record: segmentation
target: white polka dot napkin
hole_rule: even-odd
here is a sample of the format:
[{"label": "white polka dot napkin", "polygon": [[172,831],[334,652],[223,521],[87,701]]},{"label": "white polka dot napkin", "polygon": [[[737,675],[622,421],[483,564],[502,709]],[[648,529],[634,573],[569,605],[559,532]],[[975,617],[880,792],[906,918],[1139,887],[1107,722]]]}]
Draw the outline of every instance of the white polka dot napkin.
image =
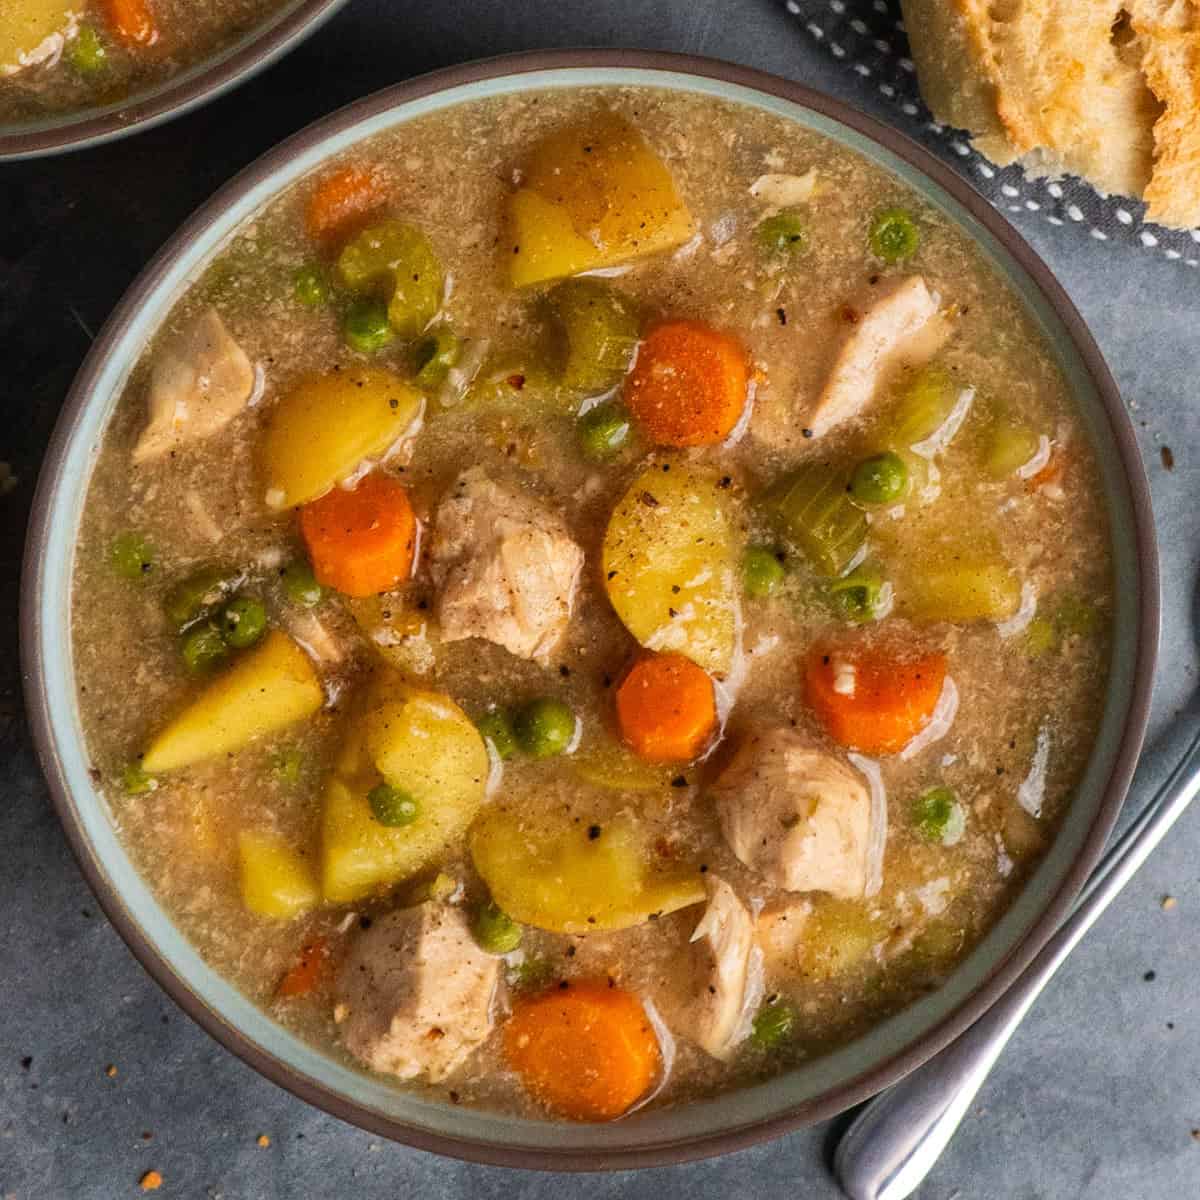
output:
[{"label": "white polka dot napkin", "polygon": [[1111,241],[1129,242],[1193,268],[1200,267],[1200,229],[1188,231],[1169,230],[1143,221],[1144,206],[1140,202],[1118,197],[1102,197],[1087,184],[1072,176],[1056,180],[1028,180],[1019,166],[998,168],[973,149],[962,132],[935,123],[921,99],[897,0],[786,0],[786,8],[809,37],[880,93],[893,106],[896,127],[972,178],[973,185],[1001,211],[1037,213],[1052,225],[1073,227],[1100,243]]}]

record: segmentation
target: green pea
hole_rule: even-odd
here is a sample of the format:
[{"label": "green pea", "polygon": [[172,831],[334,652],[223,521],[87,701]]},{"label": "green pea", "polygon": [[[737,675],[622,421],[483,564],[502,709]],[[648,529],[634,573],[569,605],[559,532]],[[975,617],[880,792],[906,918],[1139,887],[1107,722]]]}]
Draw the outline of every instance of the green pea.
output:
[{"label": "green pea", "polygon": [[875,619],[882,605],[885,581],[876,568],[868,564],[862,564],[846,575],[832,581],[829,585],[830,594],[836,607],[846,619],[860,624]]},{"label": "green pea", "polygon": [[75,37],[69,44],[67,55],[70,65],[81,75],[95,75],[105,70],[107,66],[108,52],[95,28],[86,24],[80,26]]},{"label": "green pea", "polygon": [[529,992],[542,990],[552,981],[556,973],[552,961],[542,956],[527,955],[523,960],[508,971],[507,978],[509,985],[518,991]]},{"label": "green pea", "polygon": [[267,617],[265,609],[260,601],[252,597],[240,596],[231,601],[221,612],[221,628],[227,644],[236,649],[243,649],[253,645],[261,638],[267,628]]},{"label": "green pea", "polygon": [[529,703],[518,712],[514,722],[514,732],[517,744],[527,754],[537,759],[550,757],[563,753],[574,739],[576,728],[576,718],[570,707],[561,701],[551,698],[542,698]]},{"label": "green pea", "polygon": [[297,559],[282,570],[281,577],[285,593],[289,601],[302,607],[313,607],[322,601],[324,593],[323,588],[317,581],[309,564]]},{"label": "green pea", "polygon": [[296,300],[305,307],[316,308],[326,303],[330,296],[330,288],[324,272],[320,266],[310,264],[299,268],[293,275],[293,293]]},{"label": "green pea", "polygon": [[389,321],[387,306],[380,301],[373,299],[363,299],[354,302],[348,310],[343,321],[343,334],[345,342],[353,349],[364,354],[375,353],[393,341],[395,333]]},{"label": "green pea", "polygon": [[442,327],[417,343],[413,352],[414,382],[423,389],[432,389],[441,385],[450,370],[457,362],[461,353],[462,342],[448,327]]},{"label": "green pea", "polygon": [[368,794],[368,799],[373,816],[381,824],[388,827],[401,827],[411,825],[419,816],[419,807],[416,800],[410,793],[385,783],[381,783],[372,788]]},{"label": "green pea", "polygon": [[489,902],[478,909],[471,922],[471,931],[475,941],[485,952],[495,955],[504,955],[516,949],[522,940],[523,931],[521,926],[493,902]]},{"label": "green pea", "polygon": [[852,474],[849,486],[851,498],[861,505],[878,505],[892,503],[902,498],[908,490],[908,469],[903,459],[894,452],[889,451],[865,459],[856,466]]},{"label": "green pea", "polygon": [[1063,636],[1087,636],[1097,632],[1100,625],[1099,613],[1094,606],[1074,595],[1068,594],[1061,598],[1055,616],[1056,625]]},{"label": "green pea", "polygon": [[1027,654],[1032,658],[1039,658],[1056,647],[1057,638],[1053,622],[1041,617],[1035,617],[1030,623],[1025,632],[1024,643]]},{"label": "green pea", "polygon": [[630,419],[623,406],[615,402],[608,402],[592,408],[579,419],[578,427],[581,449],[588,459],[599,462],[613,457],[627,444],[631,431]]},{"label": "green pea", "polygon": [[800,214],[793,212],[781,212],[762,221],[755,229],[755,238],[761,250],[773,256],[791,256],[803,254],[807,250],[809,239],[806,225]]},{"label": "green pea", "polygon": [[194,627],[185,634],[181,646],[181,651],[185,665],[190,673],[197,675],[204,674],[227,656],[230,651],[220,630],[209,621]]},{"label": "green pea", "polygon": [[499,759],[506,761],[514,755],[518,747],[510,719],[503,711],[496,709],[484,714],[477,723],[478,732],[489,743]]},{"label": "green pea", "polygon": [[109,547],[109,556],[112,567],[118,575],[129,580],[142,580],[153,570],[153,548],[146,540],[136,533],[124,533],[115,538]]},{"label": "green pea", "polygon": [[779,1046],[790,1038],[796,1025],[796,1013],[792,1005],[782,999],[774,999],[763,1005],[756,1014],[752,1026],[751,1039],[755,1045],[762,1049],[772,1049]]},{"label": "green pea", "polygon": [[938,969],[946,966],[958,958],[965,942],[965,935],[962,927],[943,918],[928,924],[913,941],[912,950],[913,961],[929,969]]},{"label": "green pea", "polygon": [[271,765],[275,773],[284,783],[293,784],[299,782],[304,769],[304,756],[300,750],[295,747],[286,747],[278,751],[272,756]]},{"label": "green pea", "polygon": [[164,610],[169,621],[181,631],[215,609],[233,589],[237,582],[237,577],[220,568],[210,567],[201,570],[183,580],[172,589],[164,603]]},{"label": "green pea", "polygon": [[965,815],[954,791],[944,785],[927,790],[914,804],[912,816],[917,831],[928,841],[949,846],[957,843],[963,835],[965,828]]},{"label": "green pea", "polygon": [[122,773],[122,786],[125,793],[129,795],[137,795],[149,793],[158,787],[158,780],[147,773],[139,762],[132,762],[125,766]]},{"label": "green pea", "polygon": [[747,549],[744,555],[742,565],[742,575],[744,591],[752,598],[766,598],[775,593],[784,581],[785,571],[778,553],[769,547],[761,546],[752,546]]},{"label": "green pea", "polygon": [[887,263],[894,264],[911,258],[918,249],[920,238],[917,226],[911,214],[903,208],[893,207],[879,212],[872,223],[869,235],[870,248],[873,254]]}]

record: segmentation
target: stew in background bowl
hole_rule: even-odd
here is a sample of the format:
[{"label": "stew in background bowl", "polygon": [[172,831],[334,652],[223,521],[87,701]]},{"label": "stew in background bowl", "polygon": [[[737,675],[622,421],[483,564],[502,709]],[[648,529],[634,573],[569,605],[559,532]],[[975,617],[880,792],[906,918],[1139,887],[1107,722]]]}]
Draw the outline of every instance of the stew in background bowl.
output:
[{"label": "stew in background bowl", "polygon": [[169,0],[148,4],[142,0],[10,0],[0,32],[0,159],[33,157],[105,142],[178,115],[217,95],[266,66],[320,26],[345,0],[208,0],[184,4]]}]

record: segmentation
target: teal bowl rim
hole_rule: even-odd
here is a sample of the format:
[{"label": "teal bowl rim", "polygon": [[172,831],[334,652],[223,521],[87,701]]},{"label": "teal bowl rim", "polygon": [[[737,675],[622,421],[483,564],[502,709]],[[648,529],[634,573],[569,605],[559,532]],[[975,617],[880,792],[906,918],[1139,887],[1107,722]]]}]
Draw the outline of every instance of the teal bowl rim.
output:
[{"label": "teal bowl rim", "polygon": [[224,94],[279,59],[315,31],[348,0],[293,0],[228,46],[190,66],[156,86],[135,94],[127,101],[49,116],[36,121],[7,124],[0,122],[0,162],[43,157],[104,144],[161,124]]},{"label": "teal bowl rim", "polygon": [[[57,811],[82,870],[110,919],[142,965],[175,1001],[217,1040],[267,1077],[325,1111],[398,1142],[466,1160],[548,1170],[600,1170],[669,1164],[739,1149],[836,1114],[889,1086],[956,1038],[1001,995],[1053,933],[1103,848],[1128,788],[1148,719],[1159,626],[1158,560],[1148,485],[1134,430],[1103,358],[1078,313],[1047,267],[998,213],[963,180],[904,136],[805,86],[716,60],[654,52],[590,50],[528,53],[457,66],[400,84],[358,101],[296,134],[234,177],[180,228],[134,282],[98,337],[65,402],[39,477],[26,547],[21,594],[22,671],[31,730]],[[1077,796],[1051,849],[999,922],[943,986],[841,1048],[773,1078],[713,1098],[640,1114],[612,1124],[583,1126],[479,1112],[400,1090],[346,1066],[289,1034],[204,963],[163,913],[123,852],[89,772],[75,702],[69,638],[70,579],[76,531],[94,456],[120,387],[146,339],[198,271],[250,214],[320,162],[379,129],[455,103],[501,93],[602,84],[654,86],[706,94],[774,111],[831,136],[900,175],[965,229],[1007,279],[1045,333],[1078,398],[1086,431],[1097,451],[1100,482],[1108,505],[1117,582],[1112,664],[1101,728]]]}]

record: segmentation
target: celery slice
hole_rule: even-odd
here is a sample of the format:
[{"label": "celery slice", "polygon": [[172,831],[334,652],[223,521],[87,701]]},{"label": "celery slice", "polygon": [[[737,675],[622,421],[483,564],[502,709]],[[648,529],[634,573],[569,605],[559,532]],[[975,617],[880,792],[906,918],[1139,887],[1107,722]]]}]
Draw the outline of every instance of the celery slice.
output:
[{"label": "celery slice", "polygon": [[573,279],[560,284],[550,293],[549,301],[565,335],[566,351],[562,374],[562,385],[567,391],[582,396],[597,395],[610,390],[620,383],[632,365],[639,339],[639,321],[629,301],[612,289],[592,279]]},{"label": "celery slice", "polygon": [[804,553],[822,574],[837,577],[848,567],[867,539],[868,523],[865,513],[852,503],[847,494],[848,474],[844,469],[814,463],[800,468],[786,476],[770,489],[766,499],[766,508],[776,521],[782,535]]}]

